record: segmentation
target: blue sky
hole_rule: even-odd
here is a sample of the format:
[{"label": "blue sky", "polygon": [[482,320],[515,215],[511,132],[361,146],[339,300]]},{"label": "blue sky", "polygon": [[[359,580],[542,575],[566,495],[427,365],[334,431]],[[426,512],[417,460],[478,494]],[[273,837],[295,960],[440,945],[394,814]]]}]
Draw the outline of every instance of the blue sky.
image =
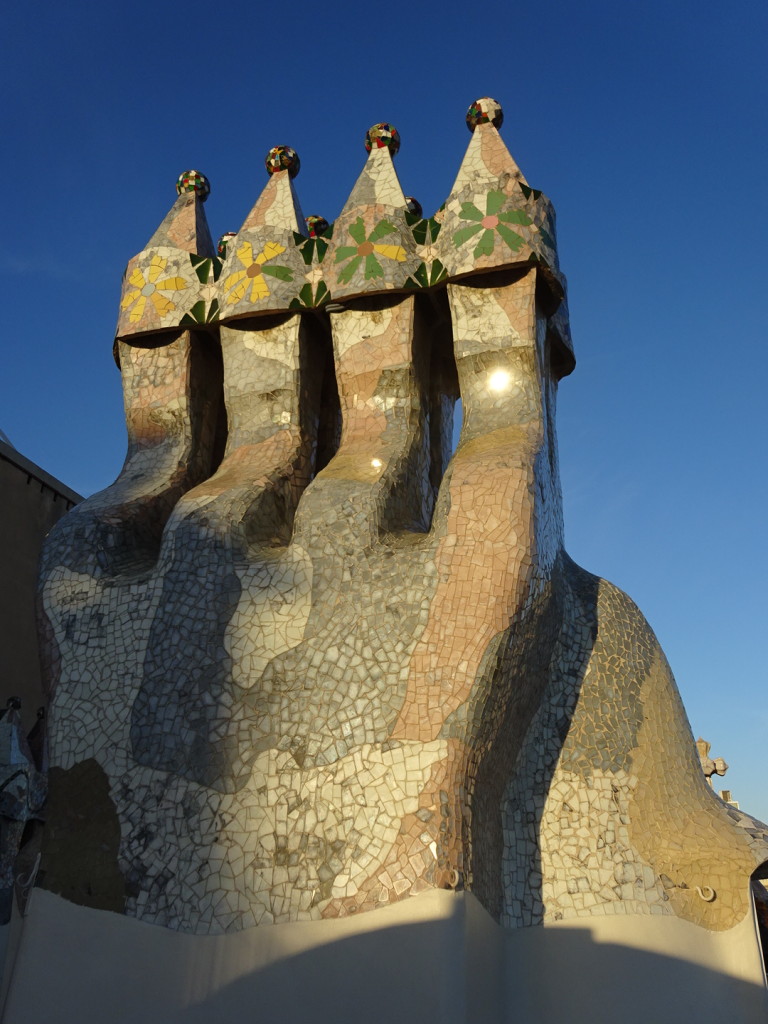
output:
[{"label": "blue sky", "polygon": [[764,3],[542,1],[524,6],[389,1],[382,9],[345,1],[328,4],[181,3],[59,4],[30,1],[5,11],[2,61],[5,237],[0,256],[4,319],[0,397],[0,426],[22,453],[85,495],[108,484],[120,470],[125,444],[119,376],[110,356],[122,269],[147,240],[173,201],[175,177],[190,166],[203,171],[213,183],[207,211],[214,237],[239,226],[266,180],[262,159],[272,144],[290,143],[302,157],[296,185],[305,211],[335,218],[364,162],[363,135],[371,123],[388,119],[403,135],[396,166],[405,189],[431,214],[445,199],[469,138],[463,114],[476,96],[492,95],[505,106],[504,138],[531,184],[549,194],[557,209],[560,262],[568,278],[577,369],[561,386],[559,429],[568,550],[579,563],[617,583],[637,601],[659,636],[678,680],[692,725],[732,767],[724,780],[745,809],[768,821],[764,753],[768,720],[765,659],[766,597],[764,382],[768,365],[764,308],[768,216],[765,67],[768,9]]}]

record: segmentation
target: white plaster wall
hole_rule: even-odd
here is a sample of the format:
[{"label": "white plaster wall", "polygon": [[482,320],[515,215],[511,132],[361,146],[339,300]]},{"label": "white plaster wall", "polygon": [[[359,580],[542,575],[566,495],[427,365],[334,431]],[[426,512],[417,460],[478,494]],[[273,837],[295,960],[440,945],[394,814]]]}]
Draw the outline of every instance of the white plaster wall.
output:
[{"label": "white plaster wall", "polygon": [[44,891],[35,890],[24,925],[2,1019],[3,1024],[203,1024],[279,1021],[283,1024],[462,1024],[641,1023],[764,1022],[768,1006],[754,924],[749,918],[727,933],[712,933],[670,917],[612,917],[577,926],[571,923],[506,932],[495,924],[472,895],[435,890],[375,912],[341,920],[268,926],[224,936],[188,936],[112,914],[79,907]]}]

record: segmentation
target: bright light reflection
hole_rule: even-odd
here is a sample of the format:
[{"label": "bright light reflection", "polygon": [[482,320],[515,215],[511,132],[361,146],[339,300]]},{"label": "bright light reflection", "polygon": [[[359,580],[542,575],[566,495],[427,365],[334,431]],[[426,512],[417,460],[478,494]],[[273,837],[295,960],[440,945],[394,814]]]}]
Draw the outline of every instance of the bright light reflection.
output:
[{"label": "bright light reflection", "polygon": [[383,464],[381,460],[377,458],[373,458],[371,462],[372,467],[376,469],[380,469]]},{"label": "bright light reflection", "polygon": [[511,381],[511,377],[508,371],[500,369],[491,373],[488,382],[488,386],[491,391],[499,392],[505,390],[509,387]]}]

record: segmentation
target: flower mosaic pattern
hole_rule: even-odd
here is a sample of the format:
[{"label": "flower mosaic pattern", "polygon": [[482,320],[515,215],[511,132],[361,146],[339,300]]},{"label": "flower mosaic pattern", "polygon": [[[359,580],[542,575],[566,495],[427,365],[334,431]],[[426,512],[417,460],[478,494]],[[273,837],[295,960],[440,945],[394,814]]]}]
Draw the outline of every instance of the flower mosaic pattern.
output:
[{"label": "flower mosaic pattern", "polygon": [[297,297],[293,298],[289,304],[289,309],[310,309],[317,308],[329,301],[330,295],[327,286],[321,278],[314,288],[312,282],[306,283],[300,290]]},{"label": "flower mosaic pattern", "polygon": [[195,254],[190,254],[190,262],[199,281],[203,284],[214,282],[219,278],[222,266],[222,260],[215,257],[202,257]]},{"label": "flower mosaic pattern", "polygon": [[[411,228],[414,239],[425,258],[405,283],[405,287],[418,289],[431,287],[445,280],[449,274],[440,259],[436,258],[436,248],[433,244],[437,239],[442,227],[441,222],[434,217],[426,218],[409,210],[406,214],[406,222]],[[441,213],[444,207],[440,207]]]},{"label": "flower mosaic pattern", "polygon": [[194,326],[198,324],[217,322],[219,315],[219,304],[217,299],[213,299],[209,304],[204,300],[200,300],[193,305],[188,312],[183,316],[179,322],[179,326]]},{"label": "flower mosaic pattern", "polygon": [[352,246],[341,246],[336,250],[335,263],[350,260],[339,274],[337,279],[341,283],[348,283],[364,261],[363,275],[365,280],[370,280],[384,276],[384,270],[376,255],[399,262],[404,262],[408,256],[403,246],[380,243],[380,239],[397,232],[396,226],[384,218],[367,235],[362,217],[358,217],[348,228],[348,233],[356,244]]},{"label": "flower mosaic pattern", "polygon": [[224,289],[227,294],[226,302],[229,306],[240,301],[247,295],[250,287],[250,302],[254,303],[269,296],[270,288],[265,278],[269,276],[284,281],[289,282],[293,280],[293,274],[289,268],[281,266],[267,266],[267,263],[286,251],[286,247],[275,242],[267,242],[261,252],[254,256],[252,243],[245,241],[236,249],[236,256],[243,268],[229,275],[224,282]]},{"label": "flower mosaic pattern", "polygon": [[151,260],[146,272],[139,267],[134,267],[128,278],[128,283],[133,287],[125,292],[121,302],[121,312],[129,310],[128,319],[129,323],[137,323],[141,320],[148,302],[153,306],[158,316],[162,317],[176,309],[176,304],[164,293],[177,291],[187,288],[187,281],[183,278],[175,276],[158,280],[167,266],[167,259],[155,254]]},{"label": "flower mosaic pattern", "polygon": [[330,240],[333,234],[333,226],[327,226],[323,231],[315,234],[310,233],[308,238],[296,232],[293,233],[294,241],[306,265],[311,266],[314,261],[321,263],[325,257]]},{"label": "flower mosaic pattern", "polygon": [[471,222],[453,233],[453,244],[458,248],[480,232],[483,232],[474,250],[474,256],[492,255],[495,242],[494,233],[497,233],[513,252],[518,251],[525,243],[525,239],[516,232],[510,229],[509,224],[526,226],[533,223],[531,218],[525,211],[517,209],[504,212],[500,212],[507,198],[504,192],[493,190],[488,193],[486,200],[486,210],[484,215],[472,202],[462,202],[461,207],[460,219]]},{"label": "flower mosaic pattern", "polygon": [[[381,123],[369,130],[368,143],[376,170],[366,174],[359,202],[349,202],[335,226],[316,214],[305,219],[292,193],[275,224],[259,221],[240,233],[228,232],[220,238],[216,256],[212,255],[201,205],[196,206],[198,240],[186,252],[175,247],[150,247],[132,260],[125,275],[118,337],[183,325],[208,324],[246,314],[247,309],[312,309],[353,294],[389,289],[422,290],[441,286],[446,281],[473,271],[517,262],[537,265],[559,302],[565,292],[557,267],[553,214],[547,198],[524,182],[484,176],[491,171],[486,150],[476,144],[464,162],[472,156],[451,196],[432,217],[425,218],[419,202],[403,194],[389,160],[380,161],[384,148],[393,156],[400,139],[392,125]],[[499,105],[486,98],[472,104],[469,120],[479,139],[498,141]],[[267,158],[268,169],[286,182],[299,163],[294,150],[275,146]],[[181,175],[176,189],[192,191],[202,200],[210,188],[205,177],[191,170]],[[499,141],[495,160],[511,158]],[[306,221],[308,235],[296,225]]]},{"label": "flower mosaic pattern", "polygon": [[[406,215],[406,222],[411,228],[414,239],[419,246],[428,245],[436,241],[442,227],[442,223],[435,216],[426,219],[408,212]],[[443,205],[438,212],[443,212],[445,203]]]},{"label": "flower mosaic pattern", "polygon": [[404,286],[407,288],[429,288],[441,282],[447,278],[448,272],[439,259],[436,259],[428,263],[423,261],[413,274],[406,281]]}]

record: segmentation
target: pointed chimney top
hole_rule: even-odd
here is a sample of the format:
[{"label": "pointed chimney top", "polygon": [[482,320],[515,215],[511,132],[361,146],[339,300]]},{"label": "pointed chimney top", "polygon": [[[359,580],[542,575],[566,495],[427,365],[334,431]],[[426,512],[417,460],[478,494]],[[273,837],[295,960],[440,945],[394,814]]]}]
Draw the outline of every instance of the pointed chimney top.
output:
[{"label": "pointed chimney top", "polygon": [[239,233],[251,229],[266,229],[287,231],[307,235],[306,222],[292,182],[300,170],[300,162],[298,154],[290,146],[274,146],[268,153],[265,159],[265,165],[270,177],[265,187],[241,227]]},{"label": "pointed chimney top", "polygon": [[417,271],[421,262],[406,214],[410,212],[392,160],[400,145],[400,135],[390,123],[377,123],[366,134],[367,161],[333,227],[333,235],[324,264],[325,281],[334,298],[349,297],[366,293],[405,288],[409,280]]},{"label": "pointed chimney top", "polygon": [[[208,226],[203,205],[210,192],[209,180],[196,169],[182,172],[175,184],[177,197],[170,210],[141,252],[130,260],[124,276],[116,336],[122,338],[145,332],[172,329],[188,322],[185,318],[191,316],[194,323],[206,322],[211,314],[210,297],[200,288],[217,275],[218,262],[214,268],[215,249]],[[201,308],[200,302],[205,302],[205,312]]]},{"label": "pointed chimney top", "polygon": [[448,199],[435,216],[441,227],[435,246],[436,257],[450,278],[518,265],[535,265],[550,288],[555,307],[564,299],[565,283],[559,272],[556,249],[554,211],[549,200],[537,190],[530,188],[523,174],[501,138],[498,128],[504,118],[501,106],[490,97],[483,97],[470,104],[466,120],[472,136]]},{"label": "pointed chimney top", "polygon": [[170,210],[144,248],[146,249],[168,247],[182,250],[203,257],[212,257],[215,252],[204,210],[202,205],[210,193],[210,185],[208,179],[196,169],[182,172],[176,183],[177,198]]},{"label": "pointed chimney top", "polygon": [[451,192],[456,193],[469,185],[474,185],[478,189],[492,187],[493,183],[515,181],[528,185],[525,177],[497,131],[503,120],[503,113],[499,104],[488,98],[475,101],[470,107],[466,118],[472,137]]},{"label": "pointed chimney top", "polygon": [[388,123],[379,123],[372,126],[366,134],[365,147],[369,155],[365,165],[348,198],[336,223],[343,222],[348,215],[363,208],[386,207],[400,211],[406,207],[406,200],[392,161],[400,146],[400,136],[396,128]]},{"label": "pointed chimney top", "polygon": [[256,315],[270,311],[290,309],[292,303],[301,304],[300,294],[305,286],[308,263],[300,246],[308,239],[308,228],[291,179],[297,175],[301,164],[297,153],[290,147],[281,145],[271,148],[264,161],[270,178],[234,238],[226,239],[227,257],[224,271],[218,281],[218,301],[221,320]]}]

